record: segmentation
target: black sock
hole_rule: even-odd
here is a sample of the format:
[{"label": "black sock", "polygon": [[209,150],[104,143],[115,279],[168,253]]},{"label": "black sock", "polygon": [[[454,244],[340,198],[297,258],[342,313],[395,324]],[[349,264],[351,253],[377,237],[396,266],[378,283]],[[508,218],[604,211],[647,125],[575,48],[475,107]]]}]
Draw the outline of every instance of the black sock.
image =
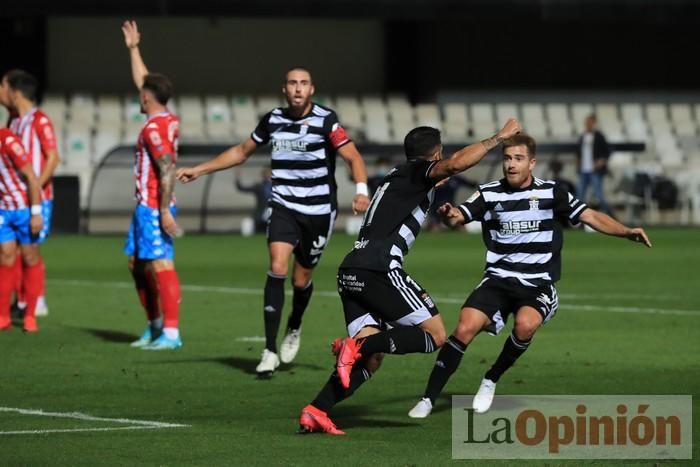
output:
[{"label": "black sock", "polygon": [[531,341],[532,340],[523,341],[519,340],[513,331],[505,342],[502,350],[496,361],[490,369],[486,373],[484,377],[494,382],[498,382],[503,373],[514,364],[517,359],[526,351]]},{"label": "black sock", "polygon": [[309,282],[307,286],[303,288],[294,288],[293,299],[293,305],[292,312],[289,317],[287,325],[287,329],[299,329],[301,326],[302,317],[308,306],[313,290],[313,282]]},{"label": "black sock", "polygon": [[327,412],[338,403],[352,395],[355,391],[358,388],[372,376],[372,373],[363,366],[357,366],[352,371],[350,375],[350,385],[348,389],[343,388],[337,373],[333,372],[326,384],[311,403],[315,407],[325,412]]},{"label": "black sock", "polygon": [[429,398],[433,404],[451,376],[457,370],[467,346],[454,336],[450,336],[445,343],[439,352],[428,382],[425,391],[424,397]]},{"label": "black sock", "polygon": [[265,326],[266,348],[273,352],[277,352],[276,340],[284,304],[284,284],[286,277],[276,275],[268,271],[264,292],[264,320]]},{"label": "black sock", "polygon": [[368,336],[359,340],[363,341],[360,352],[364,356],[368,357],[373,354],[378,353],[396,354],[419,353],[432,353],[437,347],[431,335],[420,328],[415,326],[399,326],[389,330]]}]

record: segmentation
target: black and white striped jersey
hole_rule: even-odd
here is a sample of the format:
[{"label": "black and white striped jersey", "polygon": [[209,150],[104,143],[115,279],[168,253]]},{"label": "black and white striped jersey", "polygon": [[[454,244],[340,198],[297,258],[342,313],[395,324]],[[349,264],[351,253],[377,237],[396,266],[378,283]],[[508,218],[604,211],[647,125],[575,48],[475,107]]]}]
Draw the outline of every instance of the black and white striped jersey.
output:
[{"label": "black and white striped jersey", "polygon": [[426,218],[429,208],[433,201],[435,182],[428,177],[428,173],[436,162],[419,159],[401,164],[391,170],[375,193],[365,214],[359,234],[352,251],[347,254],[340,267],[387,271],[402,267],[404,257],[413,245]]},{"label": "black and white striped jersey", "polygon": [[502,278],[513,278],[527,286],[540,286],[550,284],[559,280],[561,271],[561,251],[563,243],[563,233],[557,218],[566,216],[573,222],[577,222],[580,215],[586,208],[585,204],[572,195],[558,182],[533,178],[532,185],[523,189],[514,189],[503,179],[482,185],[467,201],[459,206],[467,222],[482,221],[482,236],[487,249],[485,272],[487,276]]},{"label": "black and white striped jersey", "polygon": [[272,180],[272,202],[305,215],[326,215],[337,208],[337,187],[334,175],[335,171],[337,149],[351,141],[343,128],[339,123],[335,111],[313,103],[310,113],[300,118],[293,118],[285,108],[275,108],[263,117],[250,137],[259,145],[270,143],[272,151],[271,156]]}]

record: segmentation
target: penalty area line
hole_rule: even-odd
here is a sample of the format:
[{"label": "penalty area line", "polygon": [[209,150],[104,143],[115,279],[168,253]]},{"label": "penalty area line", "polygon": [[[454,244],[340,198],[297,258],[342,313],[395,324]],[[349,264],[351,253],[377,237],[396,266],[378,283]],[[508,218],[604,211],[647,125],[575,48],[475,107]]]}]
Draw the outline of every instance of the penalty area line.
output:
[{"label": "penalty area line", "polygon": [[83,428],[24,430],[0,431],[0,435],[37,434],[78,432],[127,430],[177,428],[188,427],[191,425],[144,420],[121,418],[98,417],[78,412],[51,412],[38,409],[28,409],[8,407],[0,407],[0,412],[22,414],[20,415],[39,416],[57,418],[63,418],[86,421],[92,421],[116,423],[129,426]]}]

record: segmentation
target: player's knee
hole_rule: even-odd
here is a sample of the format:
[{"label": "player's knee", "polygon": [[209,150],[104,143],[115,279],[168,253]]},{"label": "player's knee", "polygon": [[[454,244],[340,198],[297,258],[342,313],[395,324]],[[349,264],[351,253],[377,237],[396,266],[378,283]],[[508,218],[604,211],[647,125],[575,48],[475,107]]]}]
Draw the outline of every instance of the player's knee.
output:
[{"label": "player's knee", "polygon": [[15,261],[16,257],[16,253],[13,249],[12,251],[3,251],[0,255],[0,264],[3,266],[8,267],[13,265]]},{"label": "player's knee", "polygon": [[376,372],[380,367],[383,361],[384,357],[384,353],[376,353],[369,357],[364,365],[367,370],[371,373]]},{"label": "player's knee", "polygon": [[443,346],[446,340],[446,331],[443,329],[439,329],[437,330],[430,330],[429,333],[431,336],[435,344],[436,348],[436,349]]},{"label": "player's knee", "polygon": [[273,261],[270,267],[270,271],[274,274],[278,276],[286,276],[288,272],[288,264],[285,262],[277,261]]},{"label": "player's knee", "polygon": [[129,258],[128,256],[128,261],[127,266],[129,271],[132,273],[134,272],[135,262],[134,257],[130,256]]},{"label": "player's knee", "polygon": [[294,278],[293,276],[293,287],[297,289],[304,289],[309,285],[310,281],[310,277],[306,276],[302,277],[295,276]]},{"label": "player's knee", "polygon": [[537,320],[524,320],[522,321],[516,321],[514,328],[514,332],[517,338],[522,341],[528,341],[532,338],[539,327],[541,322]]},{"label": "player's knee", "polygon": [[32,249],[26,249],[22,251],[22,261],[23,265],[29,267],[33,266],[38,263],[40,258],[38,250]]},{"label": "player's knee", "polygon": [[455,329],[454,334],[460,341],[464,343],[468,343],[480,332],[481,328],[481,323],[477,323],[471,320],[465,319],[460,319]]}]

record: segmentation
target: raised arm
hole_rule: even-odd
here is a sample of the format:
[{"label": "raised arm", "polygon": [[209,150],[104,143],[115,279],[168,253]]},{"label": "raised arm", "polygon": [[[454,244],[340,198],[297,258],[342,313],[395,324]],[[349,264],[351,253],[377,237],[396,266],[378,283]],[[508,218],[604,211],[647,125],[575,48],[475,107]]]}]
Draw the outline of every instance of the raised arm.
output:
[{"label": "raised arm", "polygon": [[597,231],[608,235],[626,238],[635,242],[641,243],[650,248],[653,246],[642,228],[630,228],[620,223],[608,215],[590,208],[586,208],[579,217],[580,220]]},{"label": "raised arm", "polygon": [[41,204],[42,200],[39,181],[34,172],[31,164],[26,164],[18,169],[23,176],[28,186],[28,195],[31,208],[30,209],[31,212],[30,227],[32,234],[37,235],[42,229],[43,224]]},{"label": "raised arm", "polygon": [[133,21],[125,21],[121,28],[123,32],[126,46],[129,50],[130,56],[132,75],[136,87],[140,90],[143,85],[144,79],[148,72],[148,70],[141,56],[139,48],[140,36],[136,22],[132,20]]},{"label": "raised arm", "polygon": [[349,165],[353,179],[356,184],[356,194],[353,199],[352,205],[353,213],[358,214],[366,211],[369,204],[369,195],[367,183],[367,174],[366,167],[362,158],[354,143],[350,142],[338,148],[338,153],[345,161]]},{"label": "raised arm", "polygon": [[501,130],[495,135],[489,138],[468,146],[456,152],[448,159],[441,160],[433,166],[429,174],[430,178],[437,182],[451,176],[462,172],[479,163],[488,152],[500,144],[503,140],[515,135],[521,131],[521,125],[517,120],[511,118],[505,124]]},{"label": "raised arm", "polygon": [[184,167],[177,170],[176,175],[177,179],[184,184],[195,180],[201,176],[207,174],[243,164],[257,148],[257,143],[250,137],[243,142],[228,149],[215,157],[196,166],[192,167]]}]

